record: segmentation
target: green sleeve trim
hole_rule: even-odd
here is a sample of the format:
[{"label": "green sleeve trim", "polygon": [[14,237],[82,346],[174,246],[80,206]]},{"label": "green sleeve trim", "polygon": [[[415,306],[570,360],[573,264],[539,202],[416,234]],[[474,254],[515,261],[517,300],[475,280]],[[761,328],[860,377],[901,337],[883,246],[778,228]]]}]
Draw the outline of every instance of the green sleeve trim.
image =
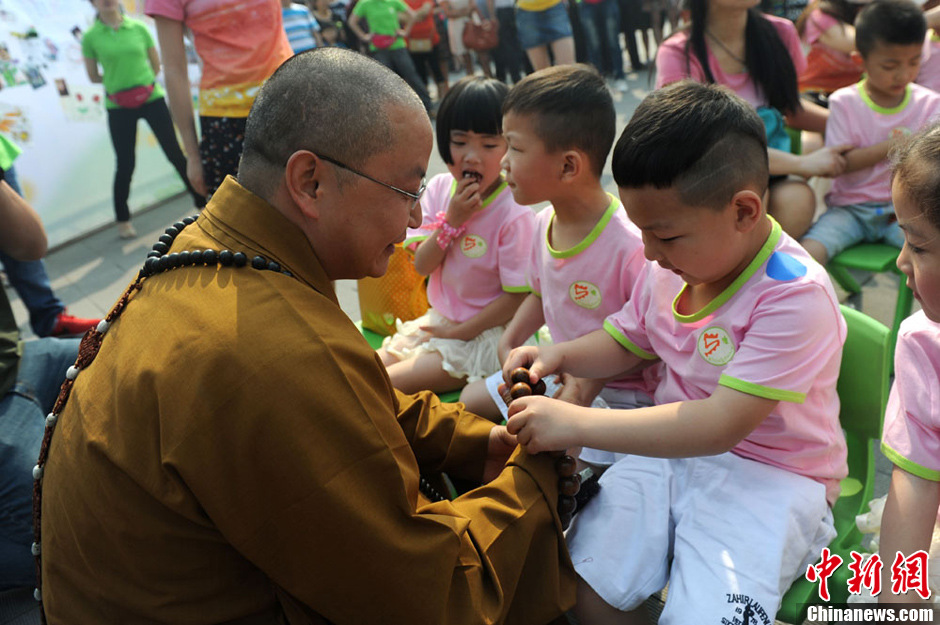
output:
[{"label": "green sleeve trim", "polygon": [[718,384],[747,394],[768,399],[803,404],[806,398],[806,394],[793,391],[789,391],[765,386],[742,380],[724,374],[720,376]]},{"label": "green sleeve trim", "polygon": [[628,339],[615,327],[609,321],[605,319],[603,326],[604,330],[608,332],[620,345],[638,357],[645,360],[655,360],[659,358],[656,355],[646,351],[637,346]]},{"label": "green sleeve trim", "polygon": [[546,230],[546,246],[551,256],[555,258],[568,258],[576,255],[588,247],[600,236],[620,205],[619,200],[609,193],[606,193],[610,200],[606,211],[591,231],[585,238],[573,247],[566,250],[557,250],[552,247],[550,239],[550,235],[555,217],[554,212],[551,216],[549,226]]},{"label": "green sleeve trim", "polygon": [[918,477],[931,481],[940,482],[940,471],[935,470],[924,467],[906,458],[898,452],[890,447],[883,441],[881,447],[883,453],[891,462],[900,468]]},{"label": "green sleeve trim", "polygon": [[406,239],[403,243],[403,247],[407,248],[415,243],[420,243],[427,239],[429,235],[417,235]]},{"label": "green sleeve trim", "polygon": [[767,260],[773,252],[780,238],[782,231],[780,224],[770,216],[768,216],[772,223],[772,231],[754,258],[735,280],[720,294],[700,310],[690,315],[683,315],[677,312],[677,303],[688,286],[684,284],[673,301],[672,306],[674,318],[681,323],[690,323],[698,321],[711,314],[740,290],[743,286]]},{"label": "green sleeve trim", "polygon": [[886,115],[893,115],[902,111],[910,101],[912,93],[910,83],[906,86],[904,98],[898,105],[892,108],[887,108],[879,105],[872,100],[864,87],[867,80],[867,76],[856,84],[857,89],[861,98],[865,104],[875,112]]},{"label": "green sleeve trim", "polygon": [[518,286],[505,286],[501,286],[503,291],[509,293],[530,293],[531,289],[528,285]]}]

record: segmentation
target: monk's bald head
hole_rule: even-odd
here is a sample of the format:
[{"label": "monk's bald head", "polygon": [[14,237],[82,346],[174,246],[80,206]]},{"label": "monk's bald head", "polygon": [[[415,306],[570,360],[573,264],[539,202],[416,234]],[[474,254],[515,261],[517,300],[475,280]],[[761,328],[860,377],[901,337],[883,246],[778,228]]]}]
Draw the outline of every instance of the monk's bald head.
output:
[{"label": "monk's bald head", "polygon": [[426,115],[420,100],[407,83],[386,67],[361,54],[338,48],[320,48],[296,55],[283,63],[260,89],[247,119],[243,151],[239,167],[238,179],[243,186],[263,197],[269,196],[290,156],[298,150],[307,150],[334,158],[354,168],[360,167],[369,157],[392,148],[398,138],[388,119],[388,110],[393,107],[413,109],[416,115]]}]

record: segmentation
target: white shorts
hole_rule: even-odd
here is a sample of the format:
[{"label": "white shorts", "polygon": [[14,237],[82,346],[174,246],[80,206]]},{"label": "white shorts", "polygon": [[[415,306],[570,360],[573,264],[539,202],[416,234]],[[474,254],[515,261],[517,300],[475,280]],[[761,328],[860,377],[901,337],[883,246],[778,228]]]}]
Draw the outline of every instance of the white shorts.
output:
[{"label": "white shorts", "polygon": [[383,341],[383,349],[400,360],[408,360],[429,352],[438,352],[443,360],[443,369],[454,378],[461,379],[466,377],[468,383],[483,379],[492,373],[501,369],[497,347],[504,328],[501,326],[488,329],[469,341],[450,339],[436,338],[421,330],[421,326],[436,325],[452,325],[454,324],[431,308],[425,315],[407,322],[396,320],[397,332]]},{"label": "white shorts", "polygon": [[448,38],[451,54],[458,56],[469,53],[463,43],[463,31],[467,22],[469,21],[469,17],[462,17],[460,18],[448,18],[447,22],[448,30]]},{"label": "white shorts", "polygon": [[[591,404],[593,408],[631,409],[650,406],[654,403],[647,394],[640,391],[616,388],[604,388]],[[617,453],[587,448],[582,448],[579,458],[592,465],[607,467],[626,455]],[[504,419],[508,419],[508,406],[498,392],[498,388],[503,382],[501,371],[488,377],[485,382],[488,393],[499,409]],[[561,387],[556,381],[555,375],[545,378],[546,388],[545,395],[552,398]]]},{"label": "white shorts", "polygon": [[783,594],[808,565],[813,563],[836,535],[823,484],[777,467],[742,458],[729,452],[717,456],[683,459],[666,459],[628,456],[611,466],[600,478],[601,492],[576,516],[566,538],[576,571],[607,603],[624,612],[635,608],[669,583],[668,599],[659,622],[663,625],[741,622],[746,611],[752,624],[772,625]]}]

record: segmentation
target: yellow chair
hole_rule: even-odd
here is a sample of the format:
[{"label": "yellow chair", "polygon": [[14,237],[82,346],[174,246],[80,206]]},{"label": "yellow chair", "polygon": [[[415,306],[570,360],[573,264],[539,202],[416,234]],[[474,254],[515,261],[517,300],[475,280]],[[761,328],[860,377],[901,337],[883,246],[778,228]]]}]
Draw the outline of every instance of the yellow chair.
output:
[{"label": "yellow chair", "polygon": [[[847,583],[852,574],[847,565],[851,560],[851,550],[862,552],[862,535],[855,523],[855,517],[868,511],[868,504],[873,497],[875,472],[875,455],[882,428],[882,423],[889,390],[890,355],[893,350],[893,336],[886,326],[856,310],[841,306],[848,328],[837,387],[840,400],[840,421],[847,439],[849,476],[842,481],[840,496],[832,509],[837,535],[828,548],[843,559],[843,563],[827,581],[832,603],[846,603],[848,596]],[[818,595],[818,583],[808,582],[802,574],[784,597],[776,619],[786,623],[799,624],[804,622],[809,606],[823,604]]]}]

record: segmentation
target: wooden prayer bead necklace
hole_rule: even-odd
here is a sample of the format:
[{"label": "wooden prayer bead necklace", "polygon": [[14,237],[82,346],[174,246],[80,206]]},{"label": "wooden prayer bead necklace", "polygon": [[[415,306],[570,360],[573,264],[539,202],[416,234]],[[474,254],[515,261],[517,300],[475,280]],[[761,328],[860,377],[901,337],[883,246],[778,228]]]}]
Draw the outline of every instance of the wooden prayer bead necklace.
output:
[{"label": "wooden prayer bead necklace", "polygon": [[[576,472],[577,468],[576,460],[562,451],[555,452],[545,452],[556,457],[555,466],[556,472],[559,476],[558,486],[559,492],[557,508],[563,531],[568,528],[577,507],[576,496],[580,490],[581,484],[581,476]],[[523,397],[534,395],[544,395],[546,391],[546,385],[543,379],[539,379],[533,386],[530,382],[531,378],[529,370],[524,367],[519,367],[511,371],[510,380],[513,384],[510,390],[510,395],[513,400]]]}]

